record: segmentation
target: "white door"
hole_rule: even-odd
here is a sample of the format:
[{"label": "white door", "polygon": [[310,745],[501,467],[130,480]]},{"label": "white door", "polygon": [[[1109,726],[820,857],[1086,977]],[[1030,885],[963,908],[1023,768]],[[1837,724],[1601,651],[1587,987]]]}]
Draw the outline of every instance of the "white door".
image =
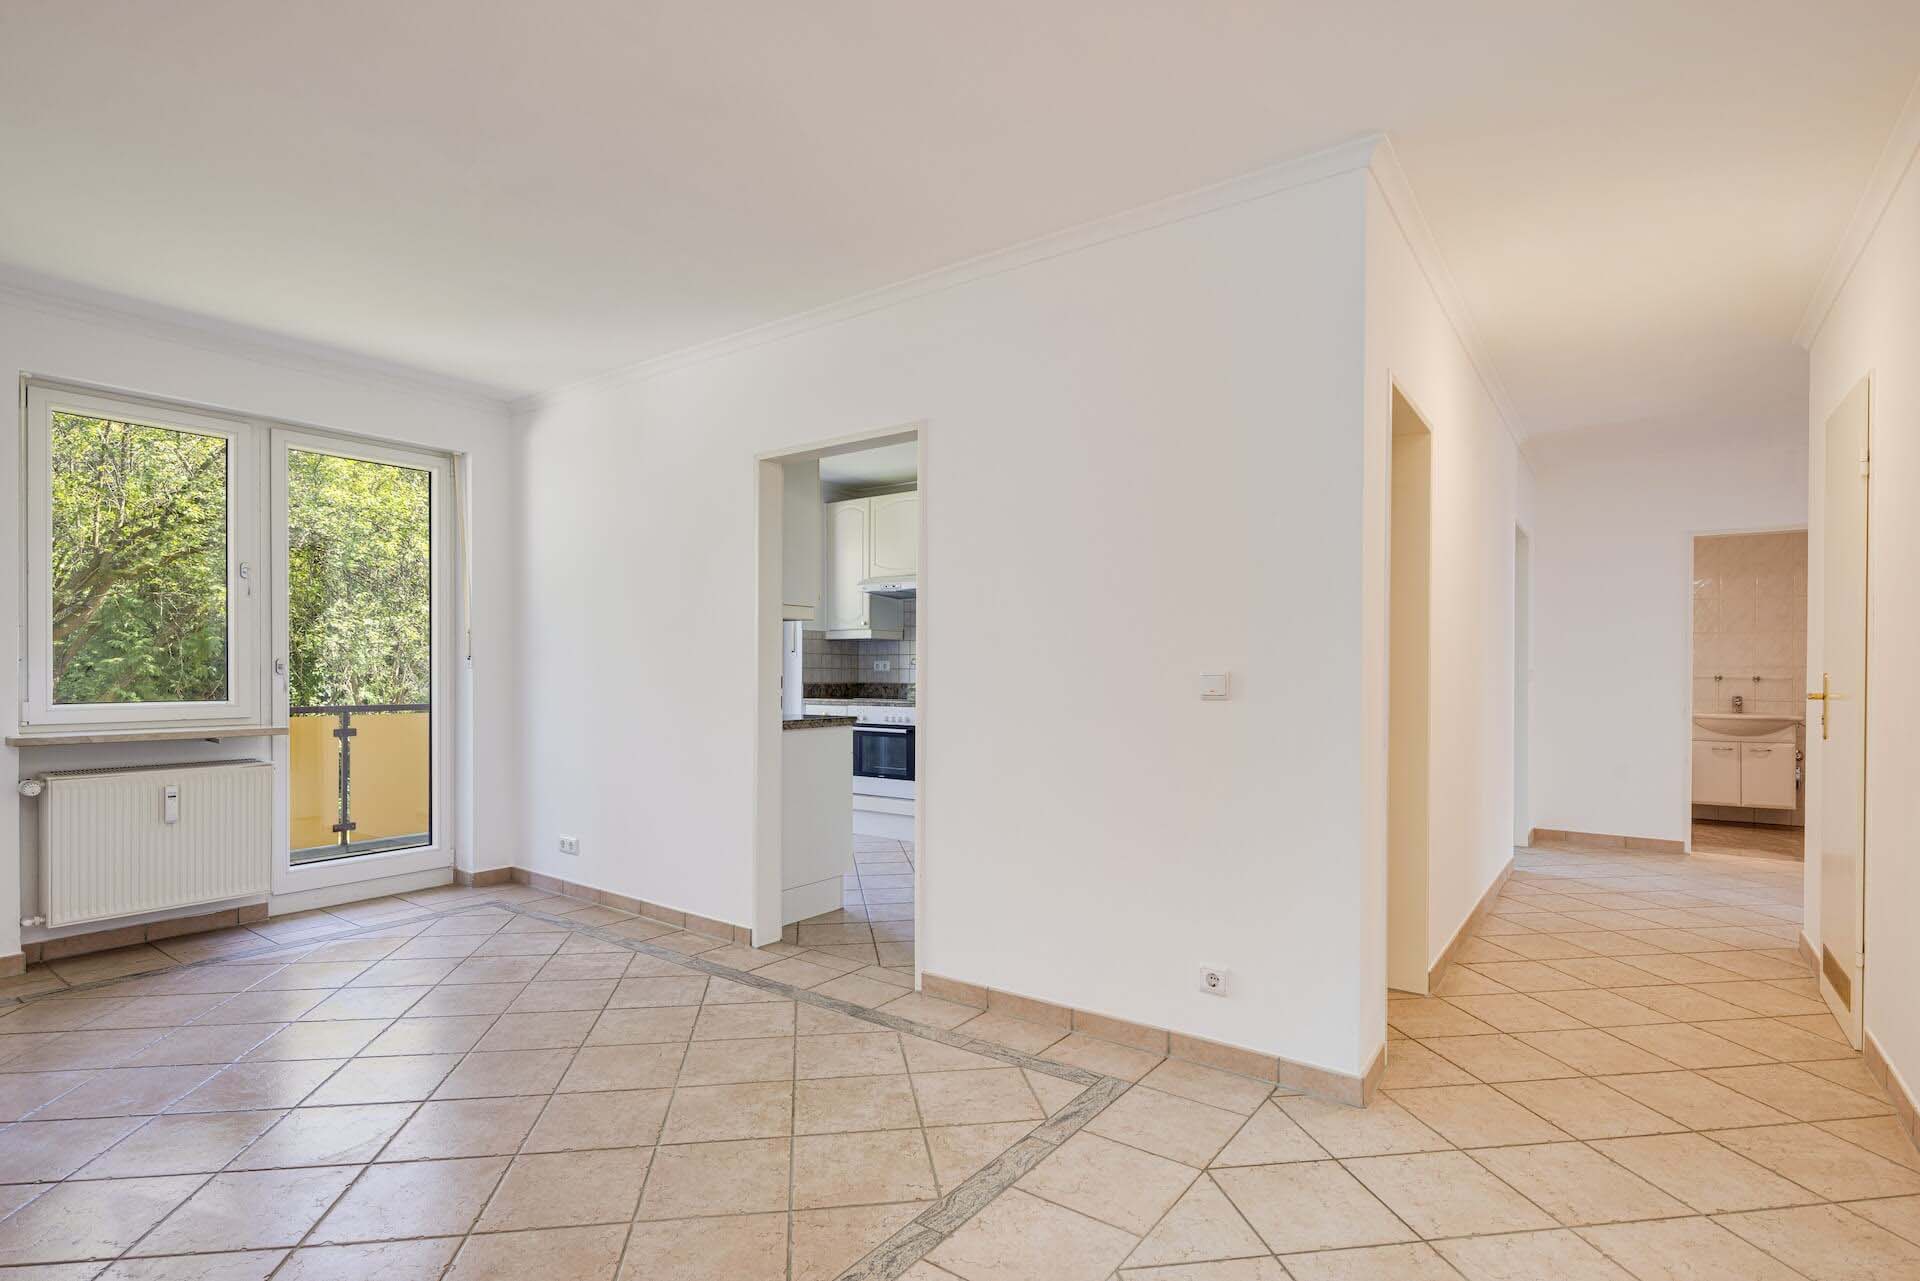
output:
[{"label": "white door", "polygon": [[450,707],[453,618],[450,463],[445,457],[278,430],[273,434],[271,484],[276,589],[273,634],[275,715],[290,731],[274,743],[277,773],[275,894],[285,895],[444,869],[452,865]]},{"label": "white door", "polygon": [[1856,1048],[1861,1044],[1864,947],[1864,843],[1869,516],[1870,383],[1862,379],[1826,422],[1823,593],[1819,606],[1825,624],[1821,674],[1808,673],[1819,724],[1810,716],[1807,739],[1822,735],[1816,766],[1822,773],[1820,831],[1810,834],[1810,856],[1817,857],[1820,889],[1819,984],[1823,996]]}]

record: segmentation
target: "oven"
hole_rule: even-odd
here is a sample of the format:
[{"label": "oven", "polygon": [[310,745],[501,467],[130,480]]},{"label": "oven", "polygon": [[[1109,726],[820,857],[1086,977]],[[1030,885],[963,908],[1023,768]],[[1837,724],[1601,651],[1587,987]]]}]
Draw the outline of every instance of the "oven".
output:
[{"label": "oven", "polygon": [[866,794],[913,796],[915,776],[915,726],[903,724],[862,724],[853,726],[853,761],[854,791]]}]

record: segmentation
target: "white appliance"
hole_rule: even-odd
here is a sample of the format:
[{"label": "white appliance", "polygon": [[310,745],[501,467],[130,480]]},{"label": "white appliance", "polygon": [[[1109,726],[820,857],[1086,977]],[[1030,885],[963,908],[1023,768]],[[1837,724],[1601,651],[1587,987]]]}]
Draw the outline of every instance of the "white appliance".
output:
[{"label": "white appliance", "polygon": [[913,598],[917,593],[917,576],[900,576],[865,579],[860,584],[860,589],[868,595],[902,599]]},{"label": "white appliance", "polygon": [[805,713],[803,675],[803,623],[799,621],[785,621],[782,625],[782,662],[781,711],[783,720],[800,719]]},{"label": "white appliance", "polygon": [[917,709],[911,705],[822,702],[806,703],[807,715],[855,716],[852,791],[854,833],[912,840],[917,789]]}]

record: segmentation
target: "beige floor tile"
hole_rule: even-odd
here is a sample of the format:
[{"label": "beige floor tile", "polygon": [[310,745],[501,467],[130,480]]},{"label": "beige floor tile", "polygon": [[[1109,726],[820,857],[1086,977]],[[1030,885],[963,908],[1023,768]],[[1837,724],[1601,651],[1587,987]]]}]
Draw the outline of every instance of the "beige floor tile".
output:
[{"label": "beige floor tile", "polygon": [[1289,1255],[1284,1261],[1288,1274],[1298,1281],[1458,1281],[1458,1274],[1426,1243],[1369,1247],[1361,1249]]},{"label": "beige floor tile", "polygon": [[625,1223],[615,1226],[566,1227],[468,1237],[445,1275],[446,1281],[517,1281],[530,1276],[564,1277],[569,1281],[612,1281],[620,1265],[627,1232]]},{"label": "beige floor tile", "polygon": [[679,1085],[710,1085],[793,1080],[794,1074],[795,1037],[696,1042],[691,1043],[682,1062]]},{"label": "beige floor tile", "polygon": [[1768,1063],[1767,1056],[1715,1035],[1703,1027],[1679,1022],[1632,1027],[1611,1028],[1613,1034],[1680,1067],[1695,1070]]},{"label": "beige floor tile", "polygon": [[1474,1084],[1476,1078],[1418,1042],[1402,1036],[1389,1038],[1387,1049],[1387,1064],[1380,1086],[1387,1090],[1443,1085]]},{"label": "beige floor tile", "polygon": [[792,1281],[830,1281],[898,1231],[925,1207],[920,1203],[897,1204],[796,1211],[792,1217]]},{"label": "beige floor tile", "polygon": [[575,1052],[567,1049],[528,1049],[490,1052],[475,1051],[465,1056],[431,1094],[435,1100],[523,1095],[551,1092],[575,1064]]},{"label": "beige floor tile", "polygon": [[1275,1254],[1411,1242],[1416,1234],[1338,1162],[1318,1162],[1217,1170],[1210,1175]]},{"label": "beige floor tile", "polygon": [[224,1250],[287,1247],[297,1244],[359,1172],[358,1167],[336,1166],[289,1170],[218,1174],[206,1182],[157,1228],[141,1240],[134,1254],[159,1255]]},{"label": "beige floor tile", "polygon": [[1882,1117],[1847,1119],[1817,1123],[1820,1129],[1912,1170],[1920,1171],[1920,1151],[1897,1117]]},{"label": "beige floor tile", "polygon": [[285,1108],[297,1105],[333,1074],[342,1064],[336,1059],[241,1063],[227,1068],[170,1106],[169,1112],[253,1111],[270,1108]]},{"label": "beige floor tile", "polygon": [[1893,1110],[1883,1097],[1872,1097],[1841,1087],[1791,1064],[1772,1064],[1763,1066],[1709,1070],[1703,1074],[1719,1083],[1801,1120],[1818,1121],[1887,1114]]},{"label": "beige floor tile", "polygon": [[1830,1201],[1920,1194],[1920,1173],[1884,1158],[1815,1127],[1805,1124],[1712,1131],[1710,1138]]},{"label": "beige floor tile", "polygon": [[968,1281],[1029,1281],[1040,1276],[1052,1281],[1103,1281],[1132,1250],[1137,1240],[1130,1234],[1013,1188],[1008,1190],[929,1254],[928,1261]]},{"label": "beige floor tile", "polygon": [[783,1213],[635,1223],[631,1231],[621,1272],[622,1281],[657,1281],[668,1277],[680,1281],[787,1281],[788,1219]]},{"label": "beige floor tile", "polygon": [[1257,1110],[1212,1161],[1213,1166],[1261,1165],[1325,1159],[1330,1155],[1272,1099]]},{"label": "beige floor tile", "polygon": [[1511,1033],[1569,1029],[1583,1026],[1582,1020],[1564,1013],[1534,996],[1519,993],[1485,996],[1450,998],[1450,1003],[1496,1031]]},{"label": "beige floor tile", "polygon": [[99,1274],[100,1281],[264,1281],[288,1254],[285,1249],[227,1252],[163,1258],[127,1259],[113,1265]]},{"label": "beige floor tile", "polygon": [[15,1055],[7,1064],[9,1072],[41,1072],[114,1068],[148,1048],[165,1034],[163,1029],[135,1029],[93,1030],[83,1029],[68,1032],[50,1041]]},{"label": "beige floor tile", "polygon": [[1438,1087],[1395,1092],[1390,1098],[1447,1141],[1462,1148],[1522,1143],[1552,1142],[1568,1136],[1488,1085],[1452,1087]]},{"label": "beige floor tile", "polygon": [[362,1163],[372,1160],[414,1112],[411,1103],[333,1107],[309,1107],[292,1110],[281,1121],[231,1162],[230,1169],[247,1170]]},{"label": "beige floor tile", "polygon": [[198,1176],[66,1183],[49,1189],[0,1222],[0,1267],[88,1259],[109,1260],[126,1249],[190,1195],[202,1182]]},{"label": "beige floor tile", "polygon": [[1516,1231],[1555,1225],[1541,1210],[1461,1153],[1447,1152],[1360,1158],[1344,1162],[1347,1169],[1422,1237],[1434,1237]]},{"label": "beige floor tile", "polygon": [[1435,1241],[1432,1246],[1469,1281],[1633,1281],[1630,1275],[1581,1238],[1568,1231],[1542,1232]]},{"label": "beige floor tile", "polygon": [[[1289,1281],[1289,1275],[1278,1260],[1270,1256],[1174,1265],[1158,1268],[1125,1269],[1119,1275],[1123,1281]],[[902,1281],[944,1281],[952,1274],[920,1276],[909,1272]]]},{"label": "beige floor tile", "polygon": [[911,1081],[905,1074],[888,1076],[823,1078],[794,1082],[791,1089],[794,1108],[792,1127],[797,1134],[816,1134],[915,1127],[923,1123]]},{"label": "beige floor tile", "polygon": [[1201,1175],[1151,1229],[1123,1265],[1131,1276],[1133,1269],[1169,1267],[1218,1260],[1248,1259],[1265,1256],[1266,1246],[1210,1176]]},{"label": "beige floor tile", "polygon": [[1016,1185],[1046,1199],[1137,1235],[1146,1234],[1185,1192],[1197,1176],[1193,1168],[1084,1131],[1072,1137]]},{"label": "beige floor tile", "polygon": [[975,1124],[1042,1119],[1044,1115],[1022,1072],[1011,1067],[970,1071],[927,1073],[911,1078],[914,1092],[923,1125]]},{"label": "beige floor tile", "polygon": [[795,1033],[795,1015],[793,1003],[788,1002],[711,1005],[702,1007],[691,1036],[694,1041],[779,1038],[791,1038]]},{"label": "beige floor tile", "polygon": [[1303,1096],[1282,1097],[1275,1100],[1278,1107],[1333,1157],[1354,1157],[1443,1150],[1453,1145],[1397,1102],[1394,1095],[1382,1092],[1366,1108],[1356,1108]]},{"label": "beige floor tile", "polygon": [[421,1104],[379,1157],[384,1161],[392,1161],[512,1155],[521,1147],[546,1101],[539,1097],[522,1098],[493,1098],[428,1102]]},{"label": "beige floor tile", "polygon": [[1490,1035],[1497,1030],[1448,1001],[1432,998],[1393,998],[1388,1001],[1388,1025],[1410,1037],[1423,1039],[1440,1036]]},{"label": "beige floor tile", "polygon": [[936,1127],[925,1130],[924,1134],[941,1194],[948,1193],[1021,1140],[1035,1128],[1034,1121],[989,1124]]},{"label": "beige floor tile", "polygon": [[0,1127],[0,1184],[63,1180],[142,1126],[143,1118],[122,1117],[49,1121],[29,1121]]},{"label": "beige floor tile", "polygon": [[962,1034],[1027,1053],[1037,1055],[1068,1034],[1068,1029],[1049,1024],[1043,1024],[1015,1018],[1001,1013],[987,1012],[978,1015],[953,1029]]},{"label": "beige floor tile", "polygon": [[502,1014],[524,989],[522,983],[443,986],[435,988],[406,1011],[408,1018],[475,1016]]},{"label": "beige floor tile", "polygon": [[1143,1086],[1135,1086],[1101,1112],[1086,1126],[1088,1131],[1195,1168],[1204,1168],[1245,1124],[1240,1114]]},{"label": "beige floor tile", "polygon": [[1581,1230],[1582,1236],[1642,1281],[1801,1281],[1799,1274],[1707,1219],[1682,1219],[1606,1226]]},{"label": "beige floor tile", "polygon": [[657,1149],[637,1216],[643,1220],[760,1213],[787,1210],[789,1192],[790,1140],[782,1138],[669,1146]]},{"label": "beige floor tile", "polygon": [[[867,1008],[877,1008],[902,997],[900,989],[892,984],[850,973],[844,973],[839,977],[812,987],[812,991]],[[861,967],[853,964],[854,970]]]},{"label": "beige floor tile", "polygon": [[1022,1070],[1025,1080],[1048,1116],[1054,1115],[1082,1094],[1086,1088],[1078,1083],[1065,1080],[1050,1073],[1028,1068]]},{"label": "beige floor tile", "polygon": [[[290,1025],[275,1024],[214,1024],[180,1028],[126,1061],[124,1066],[204,1064],[221,1065],[252,1058],[308,1057],[313,1058],[344,1057],[358,1052],[385,1022],[373,1021],[369,1023]],[[327,1029],[346,1028],[348,1035],[327,1038],[334,1047],[317,1053],[287,1055],[265,1051],[267,1046],[294,1029]]]},{"label": "beige floor tile", "polygon": [[648,1147],[518,1156],[512,1163],[476,1226],[478,1233],[631,1221],[654,1150]]},{"label": "beige floor tile", "polygon": [[707,979],[703,976],[659,976],[631,977],[635,972],[630,968],[628,977],[620,981],[608,1003],[609,1008],[631,1008],[699,1005],[706,989]]},{"label": "beige floor tile", "polygon": [[1497,1088],[1524,1108],[1578,1139],[1611,1138],[1674,1132],[1686,1127],[1613,1089],[1602,1080],[1586,1078],[1506,1083]]},{"label": "beige floor tile", "polygon": [[1574,1076],[1575,1070],[1507,1033],[1483,1036],[1430,1038],[1420,1043],[1470,1074],[1471,1078],[1488,1083]]},{"label": "beige floor tile", "polygon": [[587,1046],[683,1042],[689,1040],[699,1007],[678,1006],[674,1007],[646,1007],[607,1010],[600,1014],[586,1041]]},{"label": "beige floor tile", "polygon": [[303,1101],[310,1106],[323,1106],[417,1101],[429,1097],[461,1060],[457,1055],[412,1055],[354,1059],[344,1065]]},{"label": "beige floor tile", "polygon": [[589,1009],[532,1013],[504,1013],[474,1048],[479,1051],[496,1051],[569,1048],[582,1045],[597,1018],[597,1013]]},{"label": "beige floor tile", "polygon": [[292,1252],[276,1275],[276,1281],[360,1281],[364,1278],[377,1277],[382,1281],[437,1281],[460,1243],[458,1238],[427,1239],[339,1246],[308,1247]]},{"label": "beige floor tile", "polygon": [[557,1095],[548,1101],[531,1133],[525,1138],[525,1152],[583,1151],[587,1149],[649,1146],[657,1141],[672,1092],[665,1090],[640,1090]]},{"label": "beige floor tile", "polygon": [[1712,1129],[1788,1122],[1794,1118],[1697,1073],[1672,1071],[1646,1074],[1629,1074],[1606,1077],[1606,1085],[1689,1128]]},{"label": "beige floor tile", "polygon": [[312,1243],[333,1244],[434,1235],[457,1235],[470,1230],[498,1183],[508,1163],[505,1158],[489,1157],[382,1164],[368,1167],[313,1230]]},{"label": "beige floor tile", "polygon": [[[213,1172],[222,1168],[282,1117],[282,1111],[269,1111],[197,1114],[154,1118],[83,1166],[77,1177],[87,1179],[144,1177]],[[4,1132],[0,1132],[0,1150],[4,1150]]]},{"label": "beige floor tile", "polygon": [[1822,1079],[1870,1097],[1882,1097],[1885,1092],[1882,1086],[1873,1079],[1862,1058],[1850,1052],[1847,1058],[1814,1061],[1804,1060],[1796,1061],[1795,1066]]},{"label": "beige floor tile", "polygon": [[1597,1075],[1630,1072],[1649,1072],[1671,1070],[1674,1066],[1671,1062],[1600,1029],[1584,1029],[1522,1034],[1519,1039],[1581,1073]]},{"label": "beige floor tile", "polygon": [[1568,1227],[1645,1219],[1689,1216],[1689,1208],[1634,1174],[1581,1143],[1564,1143],[1483,1149],[1470,1153],[1475,1160]]},{"label": "beige floor tile", "polygon": [[592,1046],[576,1051],[558,1087],[560,1093],[658,1088],[675,1085],[685,1050],[683,1043]]},{"label": "beige floor tile", "polygon": [[1723,1216],[1718,1224],[1815,1281],[1879,1281],[1884,1278],[1920,1276],[1920,1247],[1836,1206],[1820,1206]]},{"label": "beige floor tile", "polygon": [[1273,1094],[1273,1084],[1178,1059],[1166,1059],[1143,1078],[1141,1084],[1151,1088],[1250,1116]]},{"label": "beige floor tile", "polygon": [[660,1141],[667,1144],[698,1143],[791,1135],[794,1127],[794,1086],[788,1081],[708,1086],[683,1086],[674,1091]]},{"label": "beige floor tile", "polygon": [[1711,1214],[1803,1204],[1819,1199],[1803,1189],[1698,1133],[1594,1141],[1593,1146],[1604,1155],[1699,1211]]},{"label": "beige floor tile", "polygon": [[1920,1244],[1920,1197],[1905,1197],[1853,1202],[1846,1205],[1845,1209],[1915,1244]]},{"label": "beige floor tile", "polygon": [[904,1073],[908,1069],[899,1034],[889,1031],[876,1031],[867,1033],[809,1036],[798,1038],[792,1074],[799,1079],[854,1076],[872,1076]]},{"label": "beige floor tile", "polygon": [[983,1069],[1007,1066],[1003,1061],[990,1055],[958,1048],[917,1035],[900,1034],[899,1042],[908,1071],[913,1073]]},{"label": "beige floor tile", "polygon": [[1101,1040],[1082,1033],[1071,1033],[1047,1048],[1039,1057],[1052,1061],[1070,1064],[1105,1075],[1129,1081],[1139,1081],[1164,1061],[1164,1056]]},{"label": "beige floor tile", "polygon": [[796,1210],[934,1199],[938,1192],[926,1142],[917,1129],[856,1133],[802,1135],[793,1141],[793,1205]]}]

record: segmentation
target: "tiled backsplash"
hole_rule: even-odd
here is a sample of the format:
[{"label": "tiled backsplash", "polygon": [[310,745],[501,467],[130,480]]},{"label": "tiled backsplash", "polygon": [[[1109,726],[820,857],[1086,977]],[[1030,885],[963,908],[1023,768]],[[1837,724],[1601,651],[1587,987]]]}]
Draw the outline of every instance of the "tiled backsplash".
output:
[{"label": "tiled backsplash", "polygon": [[[916,682],[915,660],[917,601],[910,598],[903,601],[904,639],[899,641],[877,640],[829,640],[817,632],[805,632],[802,660],[804,685],[811,686],[821,684],[866,684],[911,685]],[[883,672],[874,670],[875,659],[888,662],[890,670]]]},{"label": "tiled backsplash", "polygon": [[1800,716],[1805,708],[1807,532],[1788,532],[1698,537],[1694,540],[1694,628],[1693,709],[1700,712],[1732,712],[1734,695],[1742,696],[1746,713]]}]

